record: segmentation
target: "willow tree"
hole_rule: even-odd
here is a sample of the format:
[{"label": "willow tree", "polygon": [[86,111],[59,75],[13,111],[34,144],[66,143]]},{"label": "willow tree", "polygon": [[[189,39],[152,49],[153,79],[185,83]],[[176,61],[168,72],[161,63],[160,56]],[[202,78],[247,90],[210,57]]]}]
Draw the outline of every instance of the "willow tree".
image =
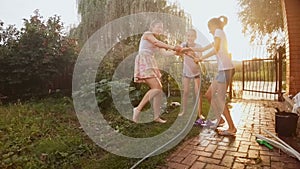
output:
[{"label": "willow tree", "polygon": [[80,17],[80,22],[78,26],[79,27],[74,28],[70,31],[70,35],[75,37],[79,39],[79,43],[82,44],[98,29],[105,24],[105,14],[106,0],[77,0],[78,13]]},{"label": "willow tree", "polygon": [[278,40],[278,35],[282,32],[283,28],[283,15],[282,11],[281,0],[239,0],[240,11],[238,13],[239,18],[243,24],[243,28],[242,33],[250,35],[250,42],[257,42],[261,43],[263,39],[267,38],[267,43],[278,43],[279,39]]},{"label": "willow tree", "polygon": [[165,13],[177,16],[187,20],[187,24],[191,25],[190,18],[186,15],[182,9],[179,9],[175,3],[169,4],[167,0],[77,0],[78,11],[81,21],[77,28],[71,29],[71,35],[77,37],[79,40],[80,44],[83,44],[93,33],[106,24],[115,19],[132,14],[144,12],[154,12]]}]

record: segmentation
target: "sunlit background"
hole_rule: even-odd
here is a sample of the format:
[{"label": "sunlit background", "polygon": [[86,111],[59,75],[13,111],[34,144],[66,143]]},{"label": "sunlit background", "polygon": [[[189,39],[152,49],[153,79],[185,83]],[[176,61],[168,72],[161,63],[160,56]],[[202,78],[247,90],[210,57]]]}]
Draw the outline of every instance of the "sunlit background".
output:
[{"label": "sunlit background", "polygon": [[[207,29],[207,23],[210,18],[219,16],[224,15],[228,17],[228,23],[224,29],[227,34],[228,38],[229,46],[229,50],[232,54],[232,60],[239,60],[246,59],[250,58],[249,53],[251,48],[249,44],[249,37],[242,34],[242,27],[241,23],[238,18],[237,14],[238,10],[237,0],[168,0],[171,2],[177,2],[180,7],[184,9],[186,13],[190,14],[194,26],[200,31],[211,41],[213,40]],[[30,2],[22,0],[15,0],[7,1],[1,0],[0,13],[1,18],[5,24],[11,24],[16,25],[19,29],[23,23],[22,19],[24,18],[28,19],[32,15],[34,10],[39,9],[41,16],[45,17],[45,19],[54,15],[55,14],[61,16],[62,21],[67,31],[71,27],[73,27],[79,23],[80,19],[77,13],[77,9],[76,0],[61,1],[59,0],[44,1],[38,0],[31,0]]]}]

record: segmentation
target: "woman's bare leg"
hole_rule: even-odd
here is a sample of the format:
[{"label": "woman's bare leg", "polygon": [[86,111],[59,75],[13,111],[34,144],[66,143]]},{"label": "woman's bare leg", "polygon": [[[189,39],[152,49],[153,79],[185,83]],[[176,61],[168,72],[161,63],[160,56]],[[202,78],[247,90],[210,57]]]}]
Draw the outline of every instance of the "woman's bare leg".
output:
[{"label": "woman's bare leg", "polygon": [[[237,130],[234,124],[229,110],[228,105],[229,104],[225,103],[224,111],[223,113],[227,122],[229,127],[228,130],[228,131],[232,133],[236,133]],[[228,82],[226,82],[226,93],[227,91],[227,90],[232,81],[232,75],[228,80]]]},{"label": "woman's bare leg", "polygon": [[149,101],[153,99],[153,100],[154,120],[162,123],[166,122],[159,118],[160,112],[161,101],[162,95],[162,86],[159,79],[155,78],[148,78],[150,79],[145,79],[146,83],[150,88],[150,90],[146,93],[141,101],[137,107],[135,108],[134,109],[133,121],[137,123],[137,119],[140,112],[143,108]]},{"label": "woman's bare leg", "polygon": [[159,81],[155,78],[148,78],[150,79],[145,79],[146,83],[150,88],[150,90],[145,94],[143,98],[140,102],[136,108],[137,108],[137,110],[141,111],[146,104],[158,94],[161,92],[162,88],[160,82],[161,81]]},{"label": "woman's bare leg", "polygon": [[220,117],[219,124],[223,124],[225,122],[223,118],[219,116],[219,115],[224,111],[219,109],[222,108],[223,108],[223,102],[222,98],[218,98],[222,95],[221,94],[219,91],[218,95],[214,95],[222,88],[219,86],[218,87],[218,82],[214,80],[210,86],[209,87],[205,95],[209,102],[213,111],[218,117],[217,116],[218,120]]},{"label": "woman's bare leg", "polygon": [[189,89],[190,79],[185,77],[183,77],[183,88],[184,86],[182,101],[182,111],[179,115],[178,113],[178,116],[182,116],[186,111],[187,106],[187,102],[189,93]]},{"label": "woman's bare leg", "polygon": [[198,102],[198,117],[201,118],[202,116],[202,95],[200,90],[201,84],[201,79],[199,78],[195,78],[194,81],[194,87],[196,99],[198,98],[199,99]]}]

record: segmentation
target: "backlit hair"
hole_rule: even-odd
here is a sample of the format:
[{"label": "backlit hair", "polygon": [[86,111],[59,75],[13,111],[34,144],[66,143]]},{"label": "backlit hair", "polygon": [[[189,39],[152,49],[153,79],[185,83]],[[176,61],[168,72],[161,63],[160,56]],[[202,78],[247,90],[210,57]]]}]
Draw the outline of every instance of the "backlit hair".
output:
[{"label": "backlit hair", "polygon": [[186,31],[188,32],[193,32],[197,37],[197,31],[195,29],[191,28]]},{"label": "backlit hair", "polygon": [[224,29],[223,28],[228,22],[228,18],[225,16],[221,16],[217,18],[213,18],[208,21],[208,25],[209,27],[211,26],[215,26],[220,29]]},{"label": "backlit hair", "polygon": [[153,20],[150,24],[150,29],[151,29],[157,24],[162,24],[164,23],[160,20],[157,19]]}]

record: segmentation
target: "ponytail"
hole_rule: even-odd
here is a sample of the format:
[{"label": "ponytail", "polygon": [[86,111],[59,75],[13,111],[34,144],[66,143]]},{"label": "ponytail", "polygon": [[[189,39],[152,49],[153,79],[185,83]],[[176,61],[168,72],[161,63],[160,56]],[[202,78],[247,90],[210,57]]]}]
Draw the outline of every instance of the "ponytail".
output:
[{"label": "ponytail", "polygon": [[209,19],[208,26],[213,25],[220,29],[223,29],[224,27],[228,22],[228,18],[225,16],[221,16],[217,18],[212,18],[210,21]]},{"label": "ponytail", "polygon": [[228,20],[229,19],[225,16],[221,16],[218,18],[220,21],[220,25],[222,29],[226,24],[227,26]]}]

